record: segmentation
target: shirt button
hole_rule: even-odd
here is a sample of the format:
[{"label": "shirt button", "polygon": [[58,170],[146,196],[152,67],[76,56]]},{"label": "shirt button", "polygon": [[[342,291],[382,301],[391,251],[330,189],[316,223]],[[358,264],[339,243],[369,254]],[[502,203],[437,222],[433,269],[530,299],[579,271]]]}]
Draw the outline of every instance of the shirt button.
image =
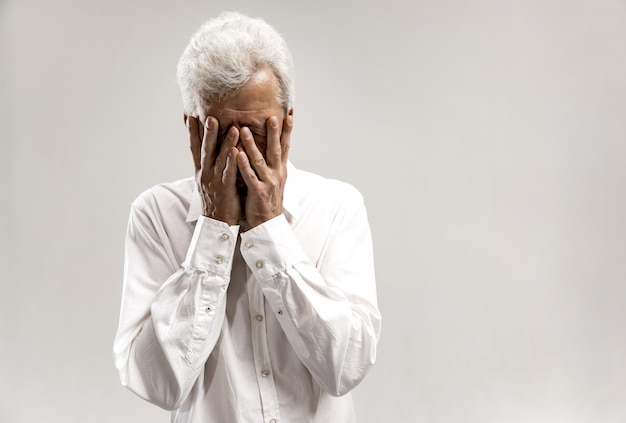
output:
[{"label": "shirt button", "polygon": [[221,240],[225,241],[229,239],[230,238],[228,234],[227,233],[223,233],[220,237]]},{"label": "shirt button", "polygon": [[261,315],[257,315],[256,317],[256,321],[260,322],[263,321],[263,316]]},{"label": "shirt button", "polygon": [[215,262],[218,264],[222,264],[223,262],[223,258],[219,256],[218,255],[215,259]]},{"label": "shirt button", "polygon": [[275,419],[271,419],[269,423],[277,423],[279,422]]},{"label": "shirt button", "polygon": [[261,375],[264,377],[266,377],[270,375],[270,370],[265,368],[261,370]]},{"label": "shirt button", "polygon": [[254,244],[252,242],[248,241],[247,240],[244,244],[245,248],[250,249]]},{"label": "shirt button", "polygon": [[259,269],[263,268],[263,262],[261,261],[257,261],[256,263],[256,267]]},{"label": "shirt button", "polygon": [[283,314],[283,310],[281,309],[279,309],[278,312],[279,315],[282,315]]}]

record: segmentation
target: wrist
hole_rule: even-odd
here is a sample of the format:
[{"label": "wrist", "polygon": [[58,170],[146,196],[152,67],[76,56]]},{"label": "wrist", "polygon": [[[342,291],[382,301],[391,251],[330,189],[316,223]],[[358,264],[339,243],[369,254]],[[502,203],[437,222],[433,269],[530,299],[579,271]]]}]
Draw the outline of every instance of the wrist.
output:
[{"label": "wrist", "polygon": [[250,229],[260,225],[281,215],[282,214],[282,210],[281,213],[278,213],[259,215],[248,217],[247,215],[246,220]]},{"label": "wrist", "polygon": [[203,216],[216,220],[223,222],[229,225],[229,226],[238,225],[240,220],[239,217],[229,216],[222,216],[216,213],[211,213],[205,210],[203,213]]},{"label": "wrist", "polygon": [[230,226],[234,225],[238,225],[241,217],[239,210],[225,210],[214,207],[211,205],[207,205],[205,204],[202,209],[203,210],[202,214],[206,217],[226,223]]}]

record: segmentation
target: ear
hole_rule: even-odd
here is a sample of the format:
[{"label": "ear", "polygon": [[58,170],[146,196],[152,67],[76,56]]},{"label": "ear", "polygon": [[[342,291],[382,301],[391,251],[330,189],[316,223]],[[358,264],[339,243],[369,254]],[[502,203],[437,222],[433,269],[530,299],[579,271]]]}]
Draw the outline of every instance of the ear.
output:
[{"label": "ear", "polygon": [[288,112],[288,116],[292,116],[293,117],[294,110],[293,106],[292,108],[290,108]]},{"label": "ear", "polygon": [[185,126],[187,126],[187,124],[188,116],[185,114],[183,114],[183,118]]}]

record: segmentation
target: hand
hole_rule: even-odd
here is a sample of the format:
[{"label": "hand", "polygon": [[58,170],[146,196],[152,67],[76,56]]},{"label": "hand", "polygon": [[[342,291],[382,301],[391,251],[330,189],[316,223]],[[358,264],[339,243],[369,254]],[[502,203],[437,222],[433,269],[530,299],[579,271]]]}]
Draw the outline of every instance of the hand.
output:
[{"label": "hand", "polygon": [[266,121],[267,141],[266,160],[257,147],[251,132],[247,127],[241,128],[240,139],[245,149],[237,155],[237,163],[243,179],[248,189],[245,205],[245,214],[248,224],[253,227],[282,214],[284,185],[287,177],[287,170],[286,166],[290,144],[290,137],[293,126],[293,118],[290,114],[282,121],[282,132],[277,118],[273,116]]},{"label": "hand", "polygon": [[189,116],[187,122],[190,139],[190,145],[195,167],[195,178],[202,201],[202,215],[225,222],[230,225],[237,225],[241,217],[241,202],[236,188],[237,166],[236,160],[238,151],[235,147],[239,137],[239,132],[236,128],[231,127],[224,140],[218,153],[217,142],[219,125],[218,120],[212,117],[207,117],[201,143],[199,122],[197,118]]}]

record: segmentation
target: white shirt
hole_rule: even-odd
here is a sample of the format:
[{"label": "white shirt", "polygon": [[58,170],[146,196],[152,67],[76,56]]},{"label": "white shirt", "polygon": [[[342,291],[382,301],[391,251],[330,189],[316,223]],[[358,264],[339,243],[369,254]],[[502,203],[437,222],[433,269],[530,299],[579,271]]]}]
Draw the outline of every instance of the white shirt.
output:
[{"label": "white shirt", "polygon": [[365,207],[360,193],[350,185],[298,170],[289,163],[283,214],[250,230],[201,216],[200,200],[193,177],[154,187],[140,195],[132,205],[126,241],[124,282],[119,326],[114,345],[115,362],[123,385],[148,401],[173,412],[171,422],[289,422],[353,422],[355,418],[349,391],[363,379],[375,360],[381,318],[377,305],[371,238]]}]

